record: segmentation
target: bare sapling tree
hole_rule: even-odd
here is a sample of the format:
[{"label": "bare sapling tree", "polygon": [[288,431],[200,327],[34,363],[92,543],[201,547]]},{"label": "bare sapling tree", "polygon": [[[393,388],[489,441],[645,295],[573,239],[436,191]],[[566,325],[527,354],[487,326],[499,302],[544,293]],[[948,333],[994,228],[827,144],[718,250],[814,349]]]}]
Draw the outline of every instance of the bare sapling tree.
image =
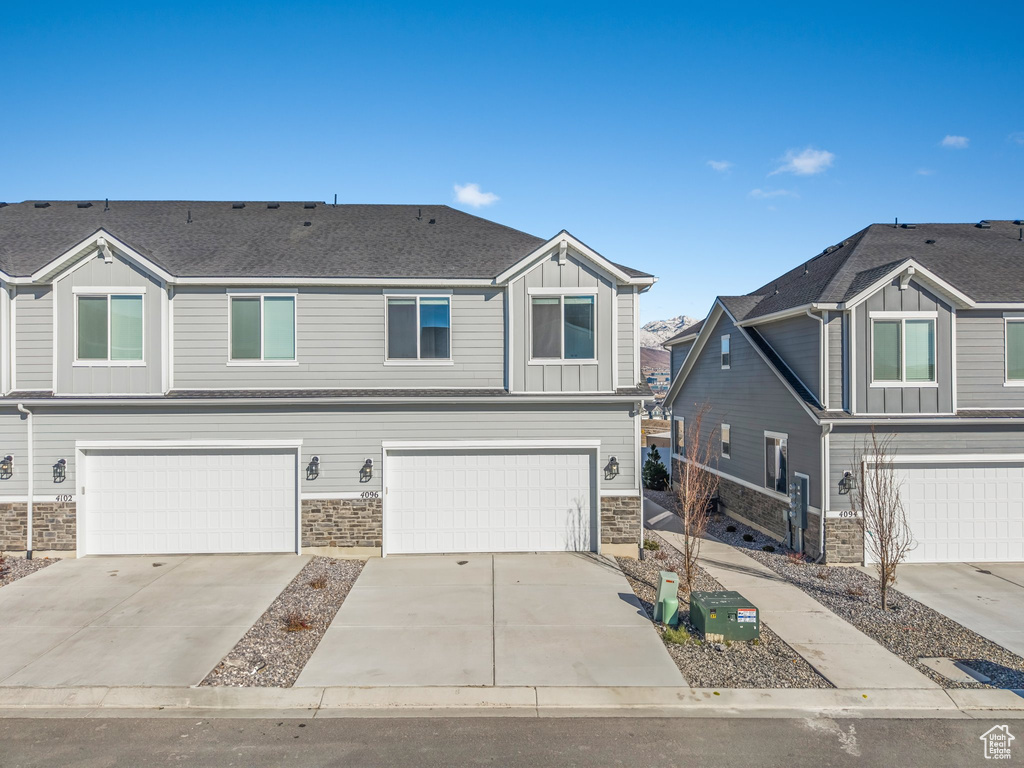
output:
[{"label": "bare sapling tree", "polygon": [[704,423],[712,407],[706,402],[696,409],[695,415],[686,419],[685,424],[683,454],[685,460],[680,469],[675,489],[678,502],[675,510],[681,521],[683,545],[682,554],[685,581],[688,591],[692,591],[696,580],[700,548],[710,520],[711,502],[719,487],[719,476],[712,470],[717,464],[719,449],[716,426],[705,432]]},{"label": "bare sapling tree", "polygon": [[867,556],[875,563],[880,584],[881,608],[888,611],[888,591],[896,582],[897,568],[916,545],[908,524],[901,496],[901,481],[894,464],[893,434],[880,437],[873,428],[863,450],[855,452],[861,457],[860,483],[855,486],[854,501],[862,516],[860,518]]}]

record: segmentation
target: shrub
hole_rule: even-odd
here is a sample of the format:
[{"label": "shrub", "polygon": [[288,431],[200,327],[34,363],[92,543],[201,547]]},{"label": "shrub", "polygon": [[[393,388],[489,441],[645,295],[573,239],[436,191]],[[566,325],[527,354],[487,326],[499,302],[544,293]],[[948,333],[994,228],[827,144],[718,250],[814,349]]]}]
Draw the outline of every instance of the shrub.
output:
[{"label": "shrub", "polygon": [[776,551],[774,546],[772,545],[763,545],[762,550],[766,552],[772,553]]},{"label": "shrub", "polygon": [[754,541],[754,536],[750,534],[743,534],[742,538],[743,540],[744,541],[749,543]]},{"label": "shrub", "polygon": [[818,579],[825,581],[829,579],[830,573],[828,568],[820,568],[815,575]]},{"label": "shrub", "polygon": [[846,591],[847,595],[854,597],[863,597],[865,594],[864,590],[859,587],[855,586],[849,586]]},{"label": "shrub", "polygon": [[657,560],[662,561],[666,561],[668,558],[668,554],[665,552],[660,550],[654,552],[654,556]]},{"label": "shrub", "polygon": [[318,576],[309,582],[309,586],[313,589],[318,590],[325,589],[328,584],[326,577],[322,576]]},{"label": "shrub", "polygon": [[800,565],[805,562],[804,557],[801,553],[794,552],[790,551],[787,555],[788,560],[790,564],[796,565]]},{"label": "shrub", "polygon": [[682,645],[690,641],[690,636],[687,630],[681,624],[678,628],[666,627],[663,632],[663,639],[667,642]]},{"label": "shrub", "polygon": [[311,629],[312,625],[306,617],[297,612],[291,612],[285,619],[285,630],[288,632],[297,632]]},{"label": "shrub", "polygon": [[669,473],[661,459],[660,454],[656,446],[651,446],[647,458],[642,469],[642,478],[644,487],[657,491],[663,491],[668,487],[669,481]]},{"label": "shrub", "polygon": [[725,528],[727,532],[736,532],[737,530],[736,526],[734,525],[729,525]]},{"label": "shrub", "polygon": [[656,551],[660,550],[660,545],[658,541],[654,539],[649,538],[645,538],[644,543],[644,549],[652,551]]}]

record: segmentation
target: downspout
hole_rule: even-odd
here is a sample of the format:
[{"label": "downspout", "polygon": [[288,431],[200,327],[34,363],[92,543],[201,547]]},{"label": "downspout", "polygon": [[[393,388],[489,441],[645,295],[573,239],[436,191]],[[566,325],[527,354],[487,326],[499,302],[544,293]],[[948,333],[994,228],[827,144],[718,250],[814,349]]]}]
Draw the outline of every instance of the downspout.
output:
[{"label": "downspout", "polygon": [[824,337],[825,333],[823,317],[813,313],[811,310],[805,310],[806,315],[819,323],[819,374],[817,398],[821,407],[826,410],[829,407],[825,401],[824,386],[827,362],[824,355]]},{"label": "downspout", "polygon": [[27,454],[28,472],[27,495],[27,536],[26,559],[31,561],[33,549],[33,510],[34,488],[34,461],[32,412],[25,408],[22,403],[17,403],[17,410],[26,415],[27,427]]},{"label": "downspout", "polygon": [[634,431],[636,438],[637,444],[635,449],[636,453],[636,458],[635,462],[640,508],[639,512],[640,516],[640,532],[638,556],[638,560],[643,561],[645,557],[645,529],[643,484],[641,460],[642,452],[642,430],[640,413],[643,406],[642,400],[636,403],[636,413],[637,425]]},{"label": "downspout", "polygon": [[819,555],[814,563],[820,563],[825,557],[825,528],[827,515],[830,505],[830,442],[829,438],[833,428],[833,422],[822,423],[821,455],[822,495],[821,517],[819,523]]}]

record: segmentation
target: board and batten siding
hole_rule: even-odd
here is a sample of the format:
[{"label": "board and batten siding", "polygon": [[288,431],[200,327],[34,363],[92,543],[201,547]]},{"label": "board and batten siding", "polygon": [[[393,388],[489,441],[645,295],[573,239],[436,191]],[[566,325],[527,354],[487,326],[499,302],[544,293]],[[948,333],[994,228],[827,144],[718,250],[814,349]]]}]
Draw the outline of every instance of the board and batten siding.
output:
[{"label": "board and batten siding", "polygon": [[[218,405],[187,407],[98,407],[74,409],[39,406],[34,408],[36,497],[75,492],[75,441],[162,440],[238,440],[265,441],[301,439],[301,492],[311,494],[357,493],[382,490],[382,441],[497,441],[496,448],[515,440],[600,440],[599,473],[613,455],[620,464],[620,475],[610,480],[601,475],[601,490],[635,494],[637,488],[635,428],[631,404],[490,405],[433,403],[428,405],[251,406],[226,408]],[[26,493],[24,460],[18,475],[0,486],[0,495]],[[24,434],[25,428],[12,407],[0,409],[0,426]],[[67,458],[67,478],[63,484],[53,484],[52,465],[58,458]],[[321,457],[319,478],[307,481],[304,469],[313,455]],[[375,463],[372,481],[359,483],[359,471],[368,457]],[[14,442],[12,452],[24,457],[23,443]]]},{"label": "board and batten siding", "polygon": [[670,354],[671,376],[673,380],[685,361],[686,357],[693,346],[693,341],[676,344],[670,347]]},{"label": "board and batten siding", "polygon": [[[556,253],[509,284],[512,361],[511,379],[514,392],[609,392],[615,389],[616,372],[613,367],[613,346],[617,343],[618,325],[613,316],[613,299],[616,288],[608,278],[600,274],[586,261],[570,248],[564,265],[559,265]],[[532,351],[530,329],[531,305],[529,292],[531,288],[593,289],[596,296],[596,362],[589,363],[538,361],[530,361]]]},{"label": "board and batten siding", "polygon": [[[878,431],[879,438],[891,438],[890,451],[895,457],[908,456],[982,454],[1024,454],[1024,430],[1013,424],[961,425],[948,424],[944,425],[900,425],[889,432]],[[867,447],[871,443],[870,427],[844,426],[837,424],[829,438],[829,462],[830,512],[852,509],[853,495],[839,493],[839,483],[845,471],[851,471],[859,482],[861,461],[870,451]]]},{"label": "board and batten siding", "polygon": [[[955,374],[952,364],[952,316],[950,307],[913,279],[902,291],[896,281],[884,287],[852,310],[854,328],[856,385],[856,412],[861,414],[952,413],[952,378]],[[871,386],[872,351],[870,313],[875,311],[899,312],[934,311],[938,313],[936,324],[936,378],[938,386],[922,387]]]},{"label": "board and batten siding", "polygon": [[[14,458],[12,477],[0,481],[0,504],[7,497],[24,497],[27,493],[28,464],[27,459],[27,431],[26,418],[19,413],[13,405],[0,410],[0,457],[10,455]],[[52,482],[52,469],[50,478]]]},{"label": "board and batten siding", "polygon": [[618,348],[617,353],[618,372],[617,387],[632,387],[637,385],[636,348],[636,319],[635,308],[638,301],[638,293],[635,286],[617,286],[617,307],[618,315],[616,331]]},{"label": "board and batten siding", "polygon": [[828,346],[827,374],[828,378],[828,396],[827,409],[842,410],[847,407],[845,390],[848,362],[847,354],[846,315],[842,312],[826,312],[825,317]]},{"label": "board and batten siding", "polygon": [[1024,386],[1006,386],[1006,357],[1005,320],[1002,312],[959,310],[956,316],[957,388],[957,408],[985,408],[992,409],[1024,407]]},{"label": "board and batten siding", "polygon": [[225,289],[191,288],[177,290],[173,298],[174,336],[174,389],[403,388],[502,388],[504,384],[504,293],[497,289],[455,289],[451,296],[451,362],[385,363],[385,291],[380,288],[300,288],[296,295],[296,365],[229,365],[229,299]]},{"label": "board and batten siding", "polygon": [[820,400],[820,376],[821,346],[820,323],[805,315],[759,324],[756,329],[785,362],[810,391]]},{"label": "board and batten siding", "polygon": [[[691,419],[705,402],[711,407],[704,421],[705,437],[725,422],[731,425],[731,458],[719,458],[717,468],[722,473],[763,488],[765,479],[764,431],[773,431],[788,434],[789,475],[799,471],[811,477],[811,505],[820,509],[822,494],[820,483],[820,430],[809,415],[728,317],[724,313],[714,327],[708,340],[672,404],[673,417]],[[731,367],[727,371],[721,368],[719,337],[725,334],[731,335]]]},{"label": "board and batten siding", "polygon": [[53,292],[50,286],[18,286],[13,300],[15,373],[11,388],[19,390],[53,390]]},{"label": "board and batten siding", "polygon": [[[53,284],[57,331],[56,342],[57,375],[55,393],[62,395],[86,395],[119,394],[125,395],[160,394],[164,391],[162,373],[165,328],[162,318],[162,304],[165,299],[164,290],[160,283],[125,259],[115,256],[110,264],[95,256]],[[143,288],[143,365],[106,365],[102,363],[75,365],[76,352],[75,289],[100,288],[124,288],[127,294],[134,288]]]}]

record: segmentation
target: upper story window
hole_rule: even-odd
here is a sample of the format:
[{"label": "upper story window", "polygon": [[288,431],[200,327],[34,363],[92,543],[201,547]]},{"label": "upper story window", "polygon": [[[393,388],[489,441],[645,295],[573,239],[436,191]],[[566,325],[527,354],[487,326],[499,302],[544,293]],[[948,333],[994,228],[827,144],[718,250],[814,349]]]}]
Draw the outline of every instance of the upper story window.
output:
[{"label": "upper story window", "polygon": [[531,356],[533,360],[576,361],[594,361],[596,350],[595,315],[596,295],[531,295]]},{"label": "upper story window", "polygon": [[871,314],[872,336],[872,383],[881,386],[927,386],[936,384],[935,313],[914,313],[906,314],[877,312]]},{"label": "upper story window", "polygon": [[1005,333],[1006,382],[1024,385],[1024,317],[1016,317],[1014,318],[1006,318]]},{"label": "upper story window", "polygon": [[720,429],[721,429],[721,458],[731,458],[731,425],[722,422]]},{"label": "upper story window", "polygon": [[291,295],[259,294],[259,295],[230,296],[230,361],[248,363],[275,363],[294,362],[296,358],[295,311],[296,297]]},{"label": "upper story window", "polygon": [[143,363],[143,294],[136,289],[129,289],[124,293],[107,292],[99,293],[76,293],[76,364],[119,364],[124,365],[139,364]]},{"label": "upper story window", "polygon": [[450,296],[387,296],[386,301],[386,322],[387,326],[386,341],[386,359],[393,361],[440,360],[451,360],[450,327]]},{"label": "upper story window", "polygon": [[730,335],[723,335],[721,338],[721,369],[731,369],[731,339]]},{"label": "upper story window", "polygon": [[788,493],[788,435],[765,431],[765,488],[784,494]]}]

